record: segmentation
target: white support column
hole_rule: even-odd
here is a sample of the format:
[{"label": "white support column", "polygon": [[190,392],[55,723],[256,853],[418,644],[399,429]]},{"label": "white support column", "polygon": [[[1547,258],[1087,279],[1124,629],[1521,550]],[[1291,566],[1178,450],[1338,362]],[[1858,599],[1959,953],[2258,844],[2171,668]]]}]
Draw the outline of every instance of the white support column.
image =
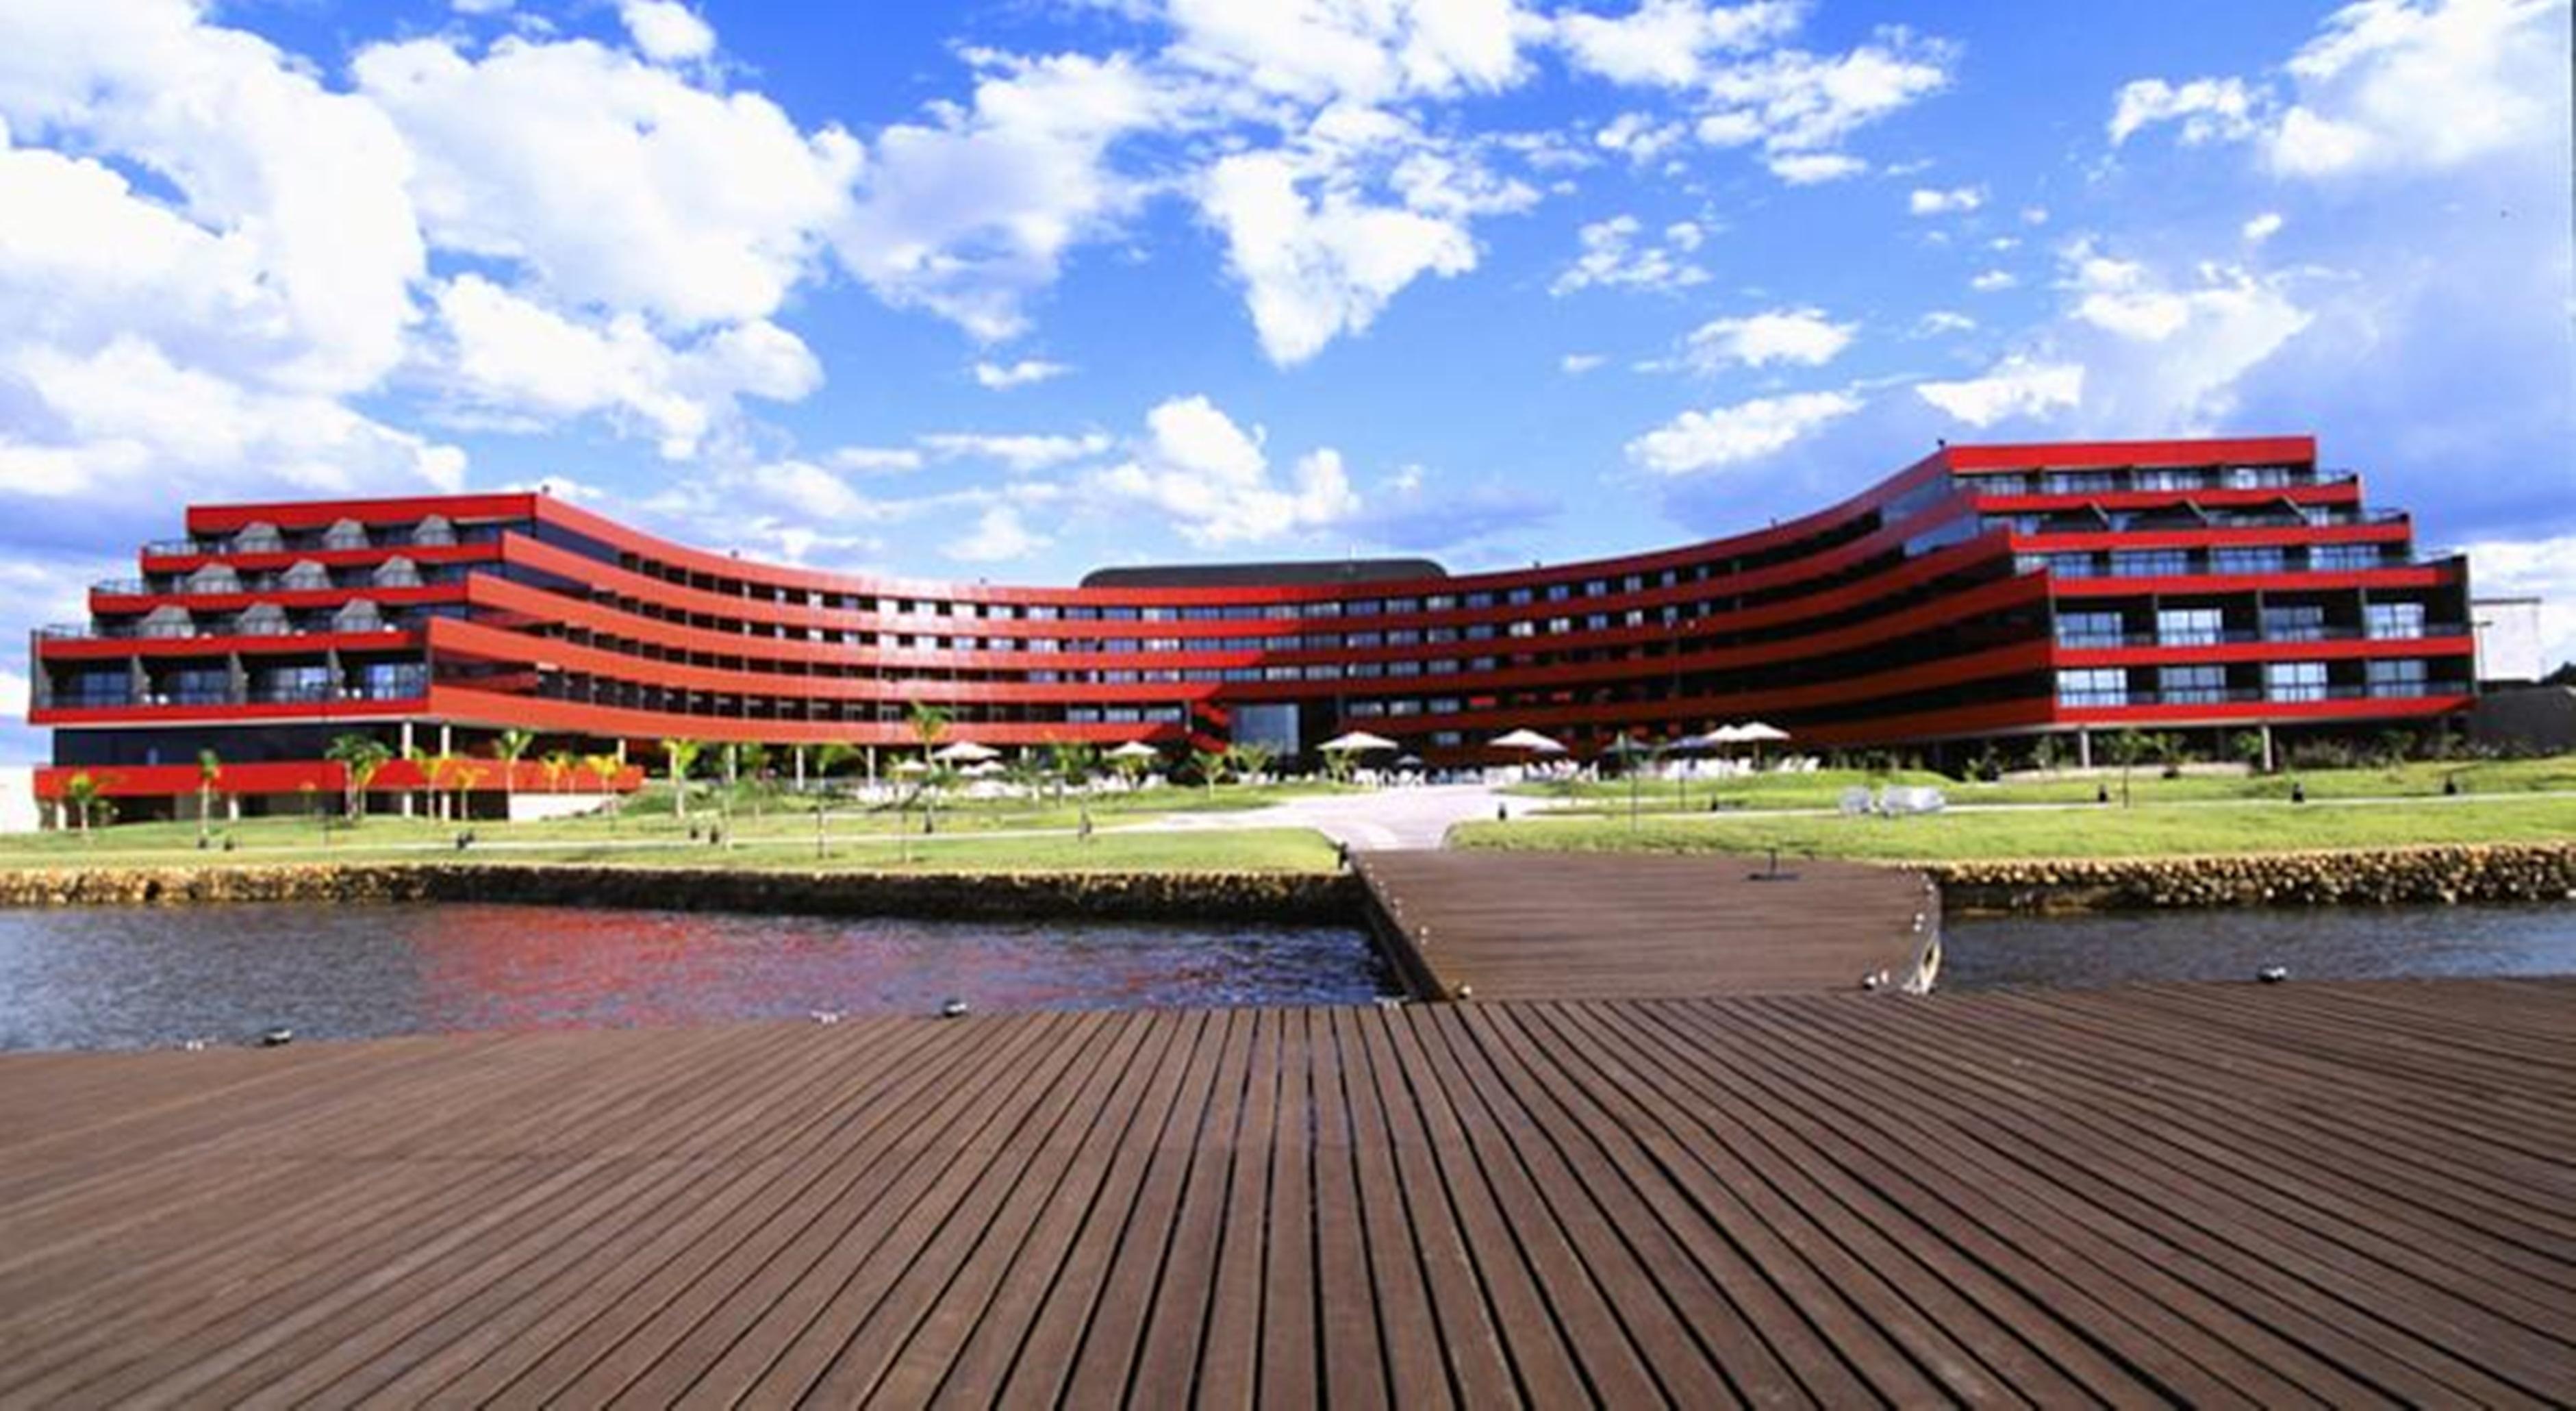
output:
[{"label": "white support column", "polygon": [[2090,729],[2080,727],[2077,734],[2079,761],[2079,768],[2090,770],[2093,766]]},{"label": "white support column", "polygon": [[2259,727],[2261,742],[2261,768],[2263,773],[2270,774],[2276,770],[2273,729],[2267,722]]},{"label": "white support column", "polygon": [[[415,746],[415,729],[413,720],[405,719],[399,726],[400,753],[407,759]],[[416,816],[416,791],[407,789],[400,792],[398,810],[399,816],[407,819]]]}]

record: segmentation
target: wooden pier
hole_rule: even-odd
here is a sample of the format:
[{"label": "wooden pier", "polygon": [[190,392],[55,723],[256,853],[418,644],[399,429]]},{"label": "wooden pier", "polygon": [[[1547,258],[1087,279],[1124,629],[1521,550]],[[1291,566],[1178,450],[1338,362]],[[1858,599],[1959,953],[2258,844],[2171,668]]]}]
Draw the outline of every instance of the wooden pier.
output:
[{"label": "wooden pier", "polygon": [[1413,995],[1427,999],[1449,999],[1468,989],[1477,1000],[1699,997],[1862,988],[1873,976],[1890,988],[1927,989],[1938,964],[1939,895],[1926,877],[1898,869],[1811,859],[1785,863],[1721,856],[1395,850],[1360,854],[1353,865],[1369,891],[1369,925]]},{"label": "wooden pier", "polygon": [[2576,1399],[2576,982],[2222,985],[1918,998],[1864,993],[1301,1010],[1094,1013],[421,1038],[257,1050],[0,1056],[0,1404],[763,1404],[1684,1405],[1930,1402],[2535,1405]]}]

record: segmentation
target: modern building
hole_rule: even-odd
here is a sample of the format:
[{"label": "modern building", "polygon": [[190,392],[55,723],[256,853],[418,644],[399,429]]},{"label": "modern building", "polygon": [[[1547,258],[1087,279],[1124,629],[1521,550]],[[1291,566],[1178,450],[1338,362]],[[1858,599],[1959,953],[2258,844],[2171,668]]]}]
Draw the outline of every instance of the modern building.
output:
[{"label": "modern building", "polygon": [[[37,791],[51,799],[75,773],[134,813],[188,808],[206,748],[224,761],[226,796],[256,811],[319,806],[342,782],[324,751],[336,736],[367,731],[391,746],[465,757],[473,791],[548,788],[538,758],[562,750],[642,762],[666,739],[904,748],[912,702],[948,709],[954,737],[1007,747],[1063,741],[1211,746],[1253,738],[1292,755],[1349,726],[1384,734],[1436,766],[1493,760],[1492,737],[1532,726],[1591,754],[1622,734],[1656,740],[1758,717],[1813,749],[1884,747],[1948,758],[2057,736],[2071,761],[2103,730],[2193,731],[2202,750],[2250,732],[2373,732],[2434,721],[2468,706],[2475,690],[2466,562],[2417,560],[2406,514],[2367,507],[2357,475],[2320,471],[2310,437],[2191,441],[1946,447],[1843,503],[1748,534],[1614,558],[1457,576],[1425,560],[1107,570],[1072,588],[986,586],[836,574],[770,565],[673,544],[541,493],[191,507],[184,537],[143,546],[138,577],[95,585],[89,622],[37,634],[30,719],[56,733]],[[509,728],[540,737],[513,767],[490,757]],[[398,763],[375,781],[389,800],[424,782]],[[631,767],[579,787],[633,787]]]}]

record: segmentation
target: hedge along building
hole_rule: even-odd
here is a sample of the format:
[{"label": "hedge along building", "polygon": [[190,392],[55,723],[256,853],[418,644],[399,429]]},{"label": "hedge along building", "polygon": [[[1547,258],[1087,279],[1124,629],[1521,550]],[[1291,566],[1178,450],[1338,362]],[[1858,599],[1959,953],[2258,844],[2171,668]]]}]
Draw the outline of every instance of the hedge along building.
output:
[{"label": "hedge along building", "polygon": [[[364,731],[398,753],[372,786],[390,798],[421,788],[404,747],[464,758],[448,785],[485,798],[561,785],[534,761],[560,749],[638,760],[664,739],[908,748],[915,702],[948,711],[951,737],[1005,748],[1059,742],[1211,747],[1252,739],[1292,755],[1347,727],[1379,732],[1438,766],[1501,759],[1486,742],[1519,726],[1550,732],[1587,754],[1624,735],[1656,740],[1759,717],[1810,746],[1916,748],[1936,757],[2054,737],[2084,760],[2101,730],[2199,731],[2204,750],[2243,731],[2374,733],[2436,721],[2469,705],[2474,690],[2465,560],[2418,561],[2406,514],[2367,508],[2358,476],[2319,472],[2311,437],[1947,447],[1841,504],[1752,533],[1616,558],[1453,577],[1426,560],[1108,570],[1070,588],[985,586],[823,573],[684,548],[539,493],[191,507],[185,538],[145,545],[138,578],[93,587],[90,622],[37,633],[30,720],[57,733],[37,792],[57,799],[73,775],[145,812],[185,810],[198,791],[200,750],[222,757],[225,793],[257,810],[310,806],[346,782],[325,752],[335,737]],[[539,736],[517,764],[493,758],[503,730]],[[632,789],[637,769],[578,780],[587,789]]]}]

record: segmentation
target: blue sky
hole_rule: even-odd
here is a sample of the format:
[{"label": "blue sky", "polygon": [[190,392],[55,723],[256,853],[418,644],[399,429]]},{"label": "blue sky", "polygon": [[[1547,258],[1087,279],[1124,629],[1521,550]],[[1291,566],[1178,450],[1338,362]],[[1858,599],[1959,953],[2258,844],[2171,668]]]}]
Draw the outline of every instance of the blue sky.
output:
[{"label": "blue sky", "polygon": [[[177,531],[182,502],[534,485],[683,538],[771,558],[927,577],[1065,582],[1099,563],[1405,551],[1472,568],[1657,546],[1810,509],[1952,441],[2303,431],[2418,517],[2427,546],[2474,546],[2482,590],[2551,592],[2553,650],[2576,657],[2576,401],[2567,6],[2550,0],[1928,5],[1595,0],[1024,0],[948,6],[622,3],[188,4],[181,0],[12,0],[0,104],[0,633],[81,616],[79,585],[127,571],[138,542]],[[0,665],[0,713],[23,713],[22,661]],[[0,726],[0,753],[29,754],[34,735]]]}]

